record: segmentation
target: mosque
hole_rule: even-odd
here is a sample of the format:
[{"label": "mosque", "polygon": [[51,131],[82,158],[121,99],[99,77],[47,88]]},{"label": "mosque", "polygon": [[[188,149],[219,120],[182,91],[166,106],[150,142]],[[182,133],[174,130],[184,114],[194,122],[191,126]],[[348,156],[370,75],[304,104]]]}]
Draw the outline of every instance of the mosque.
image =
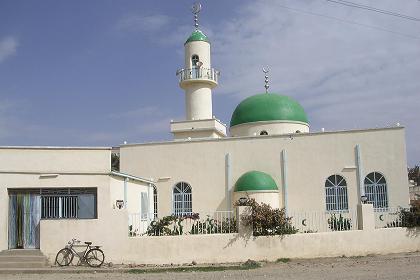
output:
[{"label": "mosque", "polygon": [[113,226],[109,218],[117,211],[140,213],[142,218],[220,211],[231,211],[235,202],[242,197],[251,197],[277,208],[284,208],[288,211],[319,211],[324,212],[349,211],[365,200],[373,203],[375,209],[384,209],[394,206],[407,206],[409,202],[405,134],[403,126],[370,129],[311,132],[309,119],[303,107],[294,99],[269,90],[267,68],[265,92],[251,96],[240,102],[234,110],[228,127],[212,114],[212,90],[219,85],[219,72],[211,65],[211,41],[198,27],[199,6],[194,6],[195,28],[184,43],[185,59],[183,68],[177,71],[180,86],[185,92],[185,120],[170,122],[172,141],[120,145],[118,149],[120,156],[120,172],[111,171],[110,161],[112,149],[108,147],[0,147],[0,250],[15,248],[39,248],[41,240],[53,240],[63,233],[40,230],[39,223],[57,223],[57,228],[68,228],[67,222],[82,231],[92,230],[85,220],[95,220],[94,232]]},{"label": "mosque", "polygon": [[374,203],[375,208],[385,208],[389,206],[407,205],[408,200],[404,127],[376,129],[311,132],[308,117],[303,107],[293,98],[269,91],[267,69],[262,69],[266,74],[265,93],[253,95],[240,102],[232,114],[228,130],[212,113],[212,89],[218,86],[218,71],[211,66],[211,40],[198,28],[197,11],[195,29],[184,43],[185,55],[184,67],[177,71],[180,86],[185,92],[185,120],[171,122],[171,131],[175,140],[167,142],[122,145],[120,149],[121,161],[121,172],[138,176],[153,178],[158,191],[157,200],[159,216],[213,210],[230,210],[234,202],[241,197],[254,197],[257,201],[269,203],[274,207],[284,207],[288,210],[339,211],[355,208],[362,198]]}]

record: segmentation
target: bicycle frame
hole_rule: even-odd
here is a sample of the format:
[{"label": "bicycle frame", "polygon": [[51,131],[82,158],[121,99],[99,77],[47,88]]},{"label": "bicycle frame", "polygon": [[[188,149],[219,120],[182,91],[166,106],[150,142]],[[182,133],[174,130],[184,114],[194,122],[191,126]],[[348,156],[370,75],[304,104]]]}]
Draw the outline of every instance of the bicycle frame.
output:
[{"label": "bicycle frame", "polygon": [[[72,239],[72,241],[67,243],[69,244],[65,246],[67,248],[75,255],[79,258],[78,264],[77,265],[81,264],[81,263],[86,261],[86,254],[89,250],[93,248],[93,247],[90,246],[90,244],[81,245],[77,245],[75,244],[80,244],[81,242],[80,240]],[[83,254],[78,253],[74,248],[74,247],[81,248],[85,247],[85,249],[83,252]]]}]

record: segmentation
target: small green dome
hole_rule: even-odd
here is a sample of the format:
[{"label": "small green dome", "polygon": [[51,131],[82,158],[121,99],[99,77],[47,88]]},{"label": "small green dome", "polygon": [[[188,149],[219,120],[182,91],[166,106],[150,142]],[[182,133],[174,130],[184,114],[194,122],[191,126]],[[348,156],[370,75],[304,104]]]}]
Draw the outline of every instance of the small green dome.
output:
[{"label": "small green dome", "polygon": [[195,41],[202,41],[210,43],[209,42],[208,38],[200,29],[199,31],[198,29],[194,31],[187,40],[184,45],[190,42]]},{"label": "small green dome", "polygon": [[253,191],[277,191],[278,187],[272,177],[268,174],[263,172],[257,171],[250,171],[243,174],[237,181],[235,185],[235,192],[248,191],[252,192]]},{"label": "small green dome", "polygon": [[238,105],[234,111],[231,118],[230,127],[241,124],[262,121],[273,121],[277,120],[286,121],[296,121],[306,123],[308,123],[308,118],[302,106],[296,101],[290,97],[273,93],[266,93],[262,94],[258,94],[247,98]]}]

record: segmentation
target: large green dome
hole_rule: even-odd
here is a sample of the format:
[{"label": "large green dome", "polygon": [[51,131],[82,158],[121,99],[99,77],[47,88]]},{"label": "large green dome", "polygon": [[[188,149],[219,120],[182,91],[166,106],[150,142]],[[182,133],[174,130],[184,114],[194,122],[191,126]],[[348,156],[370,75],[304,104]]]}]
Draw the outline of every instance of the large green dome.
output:
[{"label": "large green dome", "polygon": [[277,191],[278,187],[272,177],[268,174],[263,172],[257,171],[250,171],[243,174],[237,181],[235,185],[235,192],[248,191]]},{"label": "large green dome", "polygon": [[302,106],[296,101],[290,97],[271,93],[265,93],[263,94],[258,94],[247,98],[240,103],[234,111],[231,118],[230,127],[241,124],[262,121],[296,121],[306,123],[308,123],[308,118]]},{"label": "large green dome", "polygon": [[197,29],[198,30],[193,31],[193,33],[192,33],[184,44],[184,45],[190,42],[195,41],[202,41],[210,43],[208,38],[202,31]]}]

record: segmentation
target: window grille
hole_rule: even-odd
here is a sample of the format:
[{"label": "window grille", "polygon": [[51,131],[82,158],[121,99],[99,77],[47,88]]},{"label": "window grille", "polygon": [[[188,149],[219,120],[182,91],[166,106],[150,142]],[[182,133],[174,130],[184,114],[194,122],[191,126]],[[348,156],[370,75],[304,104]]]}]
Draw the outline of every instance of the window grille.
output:
[{"label": "window grille", "polygon": [[337,211],[348,210],[348,204],[347,187],[346,180],[341,176],[336,174],[328,177],[325,183],[326,199],[326,207],[327,211]]},{"label": "window grille", "polygon": [[78,218],[78,196],[41,196],[41,219],[63,219]]},{"label": "window grille", "polygon": [[97,188],[46,188],[37,190],[41,197],[41,219],[93,219],[97,217]]},{"label": "window grille", "polygon": [[158,207],[157,192],[157,188],[154,184],[153,186],[153,195],[154,211],[154,218],[156,219],[158,216]]},{"label": "window grille", "polygon": [[174,215],[178,216],[182,216],[187,215],[192,213],[192,191],[191,187],[188,183],[184,182],[177,183],[173,190],[173,209]]},{"label": "window grille", "polygon": [[365,194],[369,202],[373,203],[373,207],[376,209],[388,208],[387,185],[386,181],[384,177],[381,173],[377,172],[373,172],[368,174],[365,178],[364,182]]}]

